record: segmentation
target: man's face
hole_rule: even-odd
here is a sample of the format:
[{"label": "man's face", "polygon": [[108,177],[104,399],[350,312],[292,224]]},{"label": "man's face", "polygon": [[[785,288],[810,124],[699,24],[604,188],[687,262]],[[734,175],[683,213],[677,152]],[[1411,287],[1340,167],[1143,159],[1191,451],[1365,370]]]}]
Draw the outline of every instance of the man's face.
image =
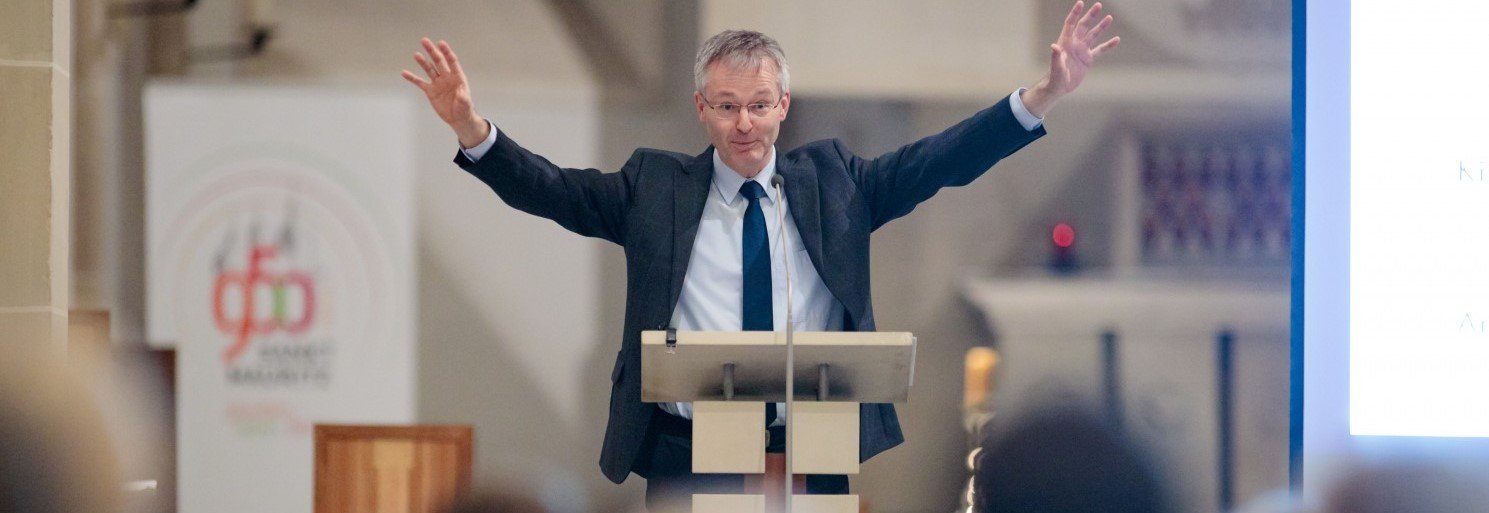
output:
[{"label": "man's face", "polygon": [[[778,88],[776,63],[766,58],[759,67],[737,69],[719,62],[708,65],[705,90],[694,97],[699,120],[707,130],[711,142],[725,164],[746,178],[751,178],[762,170],[772,156],[771,149],[778,137],[780,124],[786,117],[789,104],[789,93],[784,93]],[[780,104],[760,117],[752,115],[747,107],[752,104],[776,105],[778,100]],[[727,116],[717,107],[725,103],[740,107]]]}]

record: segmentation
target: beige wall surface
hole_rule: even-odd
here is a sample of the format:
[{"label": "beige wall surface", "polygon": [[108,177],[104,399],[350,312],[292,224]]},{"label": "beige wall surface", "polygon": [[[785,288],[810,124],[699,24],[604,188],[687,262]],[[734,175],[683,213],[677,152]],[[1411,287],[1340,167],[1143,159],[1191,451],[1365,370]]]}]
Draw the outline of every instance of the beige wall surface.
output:
[{"label": "beige wall surface", "polygon": [[[555,1],[509,0],[402,1],[299,0],[275,3],[276,34],[264,55],[244,60],[193,63],[183,79],[200,82],[266,82],[389,87],[419,95],[398,77],[423,35],[451,41],[470,75],[478,109],[516,140],[561,165],[616,171],[637,146],[696,153],[707,147],[691,106],[691,62],[697,43],[723,28],[757,28],[780,38],[793,67],[793,91],[799,107],[786,125],[802,139],[842,136],[859,155],[870,156],[940,130],[1041,76],[1050,32],[1067,7],[1032,0],[904,2],[669,1],[575,2],[607,25],[619,52],[598,54]],[[1152,2],[1111,5],[1123,43],[1118,53],[1045,121],[1050,133],[967,187],[950,189],[876,233],[871,251],[876,314],[880,329],[914,331],[920,338],[916,390],[900,411],[908,442],[864,465],[852,486],[876,512],[946,511],[955,507],[965,477],[959,370],[965,349],[993,340],[958,292],[967,273],[1037,273],[1051,215],[1070,208],[1100,214],[1112,201],[1114,135],[1139,124],[1225,113],[1285,117],[1289,90],[1286,56],[1254,44],[1249,58],[1214,59],[1214,37],[1197,49],[1175,49],[1187,32],[1157,35],[1153,20],[1124,25],[1122,15],[1167,19],[1173,9],[1196,9],[1206,2]],[[476,425],[475,481],[527,487],[557,511],[611,511],[640,504],[644,483],[638,478],[616,487],[599,475],[597,461],[608,401],[608,370],[618,348],[625,284],[623,255],[613,246],[567,233],[553,223],[516,212],[450,162],[456,145],[448,129],[429,113],[420,120],[419,241],[420,419]],[[80,96],[100,106],[81,155],[98,171],[80,186],[109,200],[96,210],[78,210],[104,226],[85,232],[89,256],[76,259],[87,306],[111,309],[118,339],[142,332],[142,313],[131,299],[142,277],[143,211],[140,159],[137,99],[146,26],[121,20],[89,72],[97,77]],[[245,14],[234,2],[204,2],[185,22],[192,47],[232,43]],[[594,59],[627,56],[641,83],[618,85]],[[836,102],[896,116],[860,120],[821,105]],[[1108,226],[1093,221],[1087,236],[1100,241]],[[1078,358],[1073,352],[1054,350],[1041,358]]]},{"label": "beige wall surface", "polygon": [[0,71],[0,80],[7,92],[0,96],[0,139],[4,145],[0,155],[0,348],[10,345],[51,345],[60,352],[66,348],[69,283],[71,154],[71,1],[62,0],[20,0],[0,9]]},{"label": "beige wall surface", "polygon": [[870,97],[966,98],[986,94],[988,87],[1015,87],[1020,81],[1036,80],[1042,71],[1043,46],[1035,38],[1035,1],[974,2],[962,0],[942,0],[907,2],[891,0],[794,2],[787,0],[744,2],[712,0],[702,2],[699,42],[724,29],[749,28],[771,34],[779,40],[793,68],[793,90],[799,94]]}]

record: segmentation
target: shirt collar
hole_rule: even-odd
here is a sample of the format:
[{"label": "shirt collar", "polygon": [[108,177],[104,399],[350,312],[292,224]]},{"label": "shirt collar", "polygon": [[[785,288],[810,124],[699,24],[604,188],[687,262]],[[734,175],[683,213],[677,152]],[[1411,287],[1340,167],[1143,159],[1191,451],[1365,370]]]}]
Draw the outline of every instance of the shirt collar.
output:
[{"label": "shirt collar", "polygon": [[[726,204],[733,205],[740,195],[740,190],[746,179],[725,164],[722,160],[717,149],[712,154],[713,164],[713,182]],[[770,156],[764,168],[750,180],[757,182],[768,192],[771,188],[771,179],[776,173],[775,147],[771,147]],[[767,193],[763,198],[768,202],[772,201]]]}]

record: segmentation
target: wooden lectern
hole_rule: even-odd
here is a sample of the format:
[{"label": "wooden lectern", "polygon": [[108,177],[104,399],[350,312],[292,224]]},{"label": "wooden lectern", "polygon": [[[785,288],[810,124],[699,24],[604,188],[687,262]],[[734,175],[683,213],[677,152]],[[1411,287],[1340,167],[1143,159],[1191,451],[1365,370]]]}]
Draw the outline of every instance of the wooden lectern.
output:
[{"label": "wooden lectern", "polygon": [[[905,403],[913,381],[915,338],[909,333],[881,332],[794,332],[794,352],[788,355],[785,332],[724,332],[648,331],[642,332],[642,401],[647,402],[693,402],[693,472],[698,473],[738,473],[747,475],[747,483],[761,481],[750,476],[765,473],[763,490],[748,490],[738,495],[697,494],[693,498],[693,511],[713,513],[764,513],[772,496],[778,494],[787,508],[797,513],[858,513],[858,496],[813,496],[793,494],[785,501],[786,474],[796,481],[804,474],[857,474],[859,470],[859,403]],[[778,475],[766,463],[765,404],[787,402],[787,455]],[[786,370],[788,359],[793,367],[789,386]],[[778,511],[781,505],[771,504],[770,511]]]},{"label": "wooden lectern", "polygon": [[466,425],[372,426],[316,424],[314,429],[315,475],[315,513],[439,513],[468,492],[471,480],[473,427]]}]

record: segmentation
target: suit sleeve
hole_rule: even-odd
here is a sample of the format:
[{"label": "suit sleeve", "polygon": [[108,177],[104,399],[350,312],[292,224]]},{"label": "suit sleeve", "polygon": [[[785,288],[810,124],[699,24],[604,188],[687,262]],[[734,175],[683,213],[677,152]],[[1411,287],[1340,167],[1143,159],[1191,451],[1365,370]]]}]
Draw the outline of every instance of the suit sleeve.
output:
[{"label": "suit sleeve", "polygon": [[1027,131],[1013,115],[1008,98],[945,130],[873,159],[864,159],[854,155],[839,141],[832,142],[847,164],[848,171],[868,204],[872,220],[872,230],[909,213],[920,203],[928,199],[943,187],[967,185],[998,162],[1046,133],[1042,126]]},{"label": "suit sleeve", "polygon": [[507,204],[521,211],[549,219],[577,234],[604,239],[619,244],[624,244],[625,221],[635,183],[645,155],[639,150],[632,155],[619,173],[604,173],[594,169],[578,169],[562,168],[516,144],[504,131],[499,133],[495,144],[479,161],[473,162],[461,152],[457,152],[454,162],[489,186]]}]

